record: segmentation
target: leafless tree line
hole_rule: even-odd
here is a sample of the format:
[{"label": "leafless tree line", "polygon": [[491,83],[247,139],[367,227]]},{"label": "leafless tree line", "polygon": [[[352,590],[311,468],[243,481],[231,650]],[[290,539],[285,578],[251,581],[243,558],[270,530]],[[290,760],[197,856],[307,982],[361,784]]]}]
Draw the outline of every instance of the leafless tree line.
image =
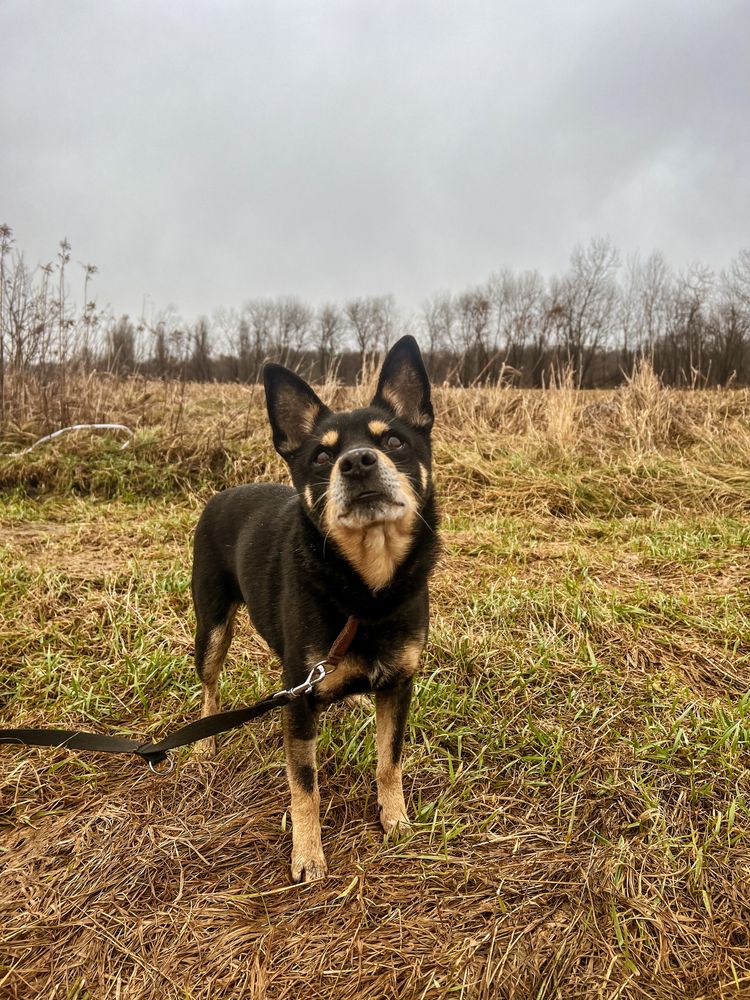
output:
[{"label": "leafless tree line", "polygon": [[607,239],[595,239],[587,246],[574,249],[566,274],[546,279],[537,271],[516,272],[505,270],[490,277],[485,284],[455,296],[447,293],[435,296],[424,306],[420,323],[431,355],[449,354],[444,363],[449,378],[466,384],[502,378],[529,388],[546,384],[550,372],[570,363],[580,387],[611,386],[622,380],[639,357],[647,357],[666,384],[677,386],[744,384],[750,383],[750,250],[743,250],[727,269],[717,274],[699,263],[674,273],[661,253],[652,253],[648,258],[632,257],[623,266],[615,248]]},{"label": "leafless tree line", "polygon": [[[263,362],[272,357],[316,379],[333,374],[345,381],[354,381],[367,357],[384,350],[402,332],[413,332],[422,343],[434,379],[464,386],[500,380],[527,387],[544,386],[555,371],[570,365],[581,388],[614,385],[630,371],[638,357],[646,356],[666,383],[674,386],[750,384],[750,248],[743,251],[719,274],[698,263],[676,273],[659,252],[622,261],[609,239],[596,239],[574,250],[565,274],[546,278],[537,271],[501,270],[482,284],[458,293],[436,293],[408,320],[398,313],[392,296],[361,297],[314,308],[297,297],[255,298],[239,309],[223,309],[188,324],[171,308],[147,317],[116,316],[98,306],[92,292],[97,266],[74,263],[69,241],[61,240],[54,260],[32,268],[15,246],[11,228],[0,225],[0,420],[22,407],[25,379],[32,378],[54,387],[57,400],[64,400],[66,381],[71,374],[101,370],[119,374],[138,373],[162,379],[257,381]],[[74,281],[82,294],[83,307],[74,305]]]}]

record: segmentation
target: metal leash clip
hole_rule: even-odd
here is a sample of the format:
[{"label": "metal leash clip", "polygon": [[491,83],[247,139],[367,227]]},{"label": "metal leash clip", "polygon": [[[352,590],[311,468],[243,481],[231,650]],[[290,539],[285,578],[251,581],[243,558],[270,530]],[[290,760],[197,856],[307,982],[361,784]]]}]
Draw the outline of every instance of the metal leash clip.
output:
[{"label": "metal leash clip", "polygon": [[321,682],[326,677],[326,660],[321,660],[313,666],[306,679],[301,683],[288,689],[277,692],[272,697],[277,698],[287,696],[290,700],[294,700],[304,694],[310,693],[315,685]]}]

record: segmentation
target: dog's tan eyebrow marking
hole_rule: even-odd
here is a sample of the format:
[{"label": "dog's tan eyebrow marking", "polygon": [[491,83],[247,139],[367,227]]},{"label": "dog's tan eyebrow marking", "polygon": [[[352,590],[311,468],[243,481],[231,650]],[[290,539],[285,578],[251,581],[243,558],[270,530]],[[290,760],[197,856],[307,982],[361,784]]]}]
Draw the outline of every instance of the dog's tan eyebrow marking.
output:
[{"label": "dog's tan eyebrow marking", "polygon": [[333,447],[338,443],[339,433],[334,428],[324,433],[320,440],[322,445],[328,447]]},{"label": "dog's tan eyebrow marking", "polygon": [[368,428],[370,432],[374,437],[378,437],[383,434],[389,429],[389,425],[385,422],[381,420],[373,420],[368,423]]}]

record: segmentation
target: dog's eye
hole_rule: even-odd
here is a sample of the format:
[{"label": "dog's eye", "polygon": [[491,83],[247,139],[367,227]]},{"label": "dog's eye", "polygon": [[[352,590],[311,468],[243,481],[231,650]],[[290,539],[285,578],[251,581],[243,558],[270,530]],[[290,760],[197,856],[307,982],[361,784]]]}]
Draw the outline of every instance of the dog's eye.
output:
[{"label": "dog's eye", "polygon": [[403,441],[399,437],[394,434],[391,434],[386,437],[385,441],[385,445],[388,450],[395,450],[403,446]]},{"label": "dog's eye", "polygon": [[314,459],[315,464],[321,465],[325,465],[330,463],[331,459],[331,455],[328,451],[322,450],[317,453]]}]

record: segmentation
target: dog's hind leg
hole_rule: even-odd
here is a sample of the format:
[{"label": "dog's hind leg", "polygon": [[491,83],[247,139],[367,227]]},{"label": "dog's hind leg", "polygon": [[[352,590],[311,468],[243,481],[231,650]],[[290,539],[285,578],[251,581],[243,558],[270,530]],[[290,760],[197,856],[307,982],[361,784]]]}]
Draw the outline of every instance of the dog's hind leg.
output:
[{"label": "dog's hind leg", "polygon": [[[201,718],[217,713],[220,708],[219,683],[220,673],[232,639],[233,621],[238,605],[230,601],[221,591],[213,590],[210,595],[211,601],[202,600],[201,588],[194,586],[193,591],[197,623],[195,637],[195,662],[198,675],[202,683],[201,706]],[[215,751],[215,737],[209,737],[198,744],[196,748],[201,754],[212,755]]]}]

